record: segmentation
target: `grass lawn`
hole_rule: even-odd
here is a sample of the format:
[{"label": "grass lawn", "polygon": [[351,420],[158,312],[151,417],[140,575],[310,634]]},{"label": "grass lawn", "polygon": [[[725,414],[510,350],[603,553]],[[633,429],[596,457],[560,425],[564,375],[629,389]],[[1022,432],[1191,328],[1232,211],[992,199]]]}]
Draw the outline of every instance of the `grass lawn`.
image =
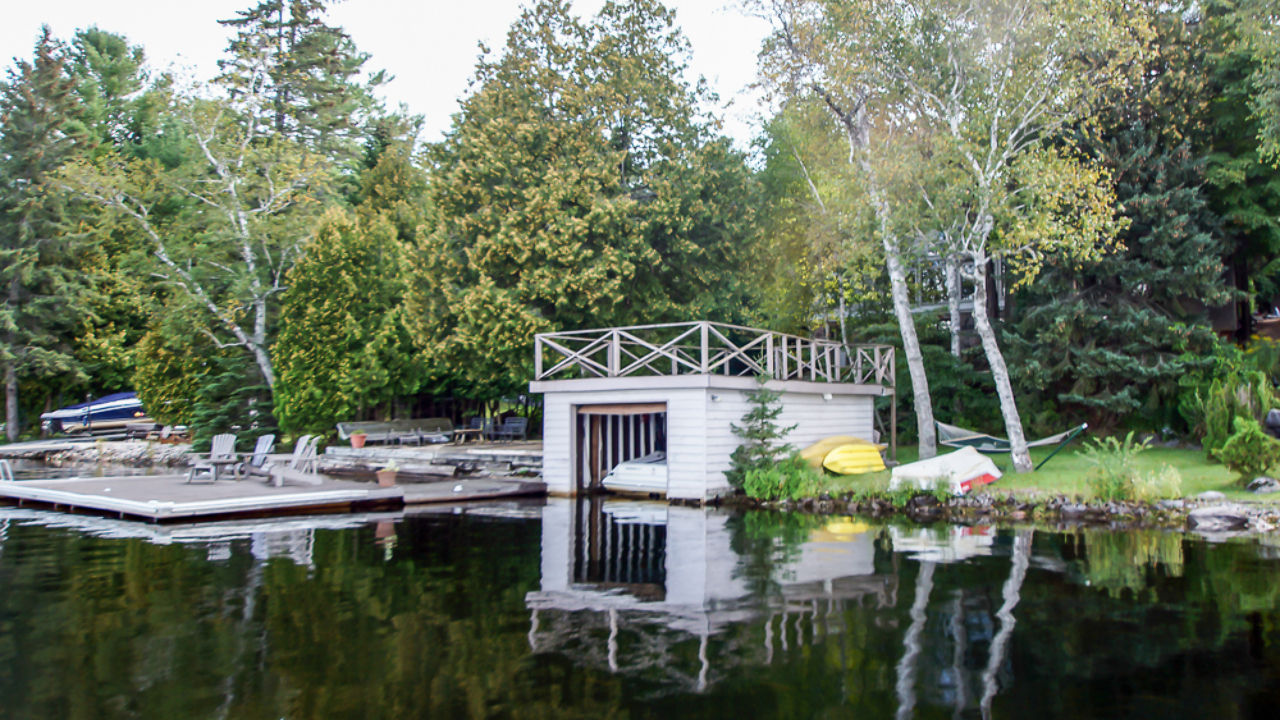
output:
[{"label": "grass lawn", "polygon": [[[1238,476],[1216,461],[1209,461],[1202,450],[1151,448],[1140,453],[1136,461],[1140,469],[1157,469],[1166,464],[1174,466],[1182,477],[1182,495],[1189,497],[1208,490],[1222,491],[1230,500],[1280,502],[1280,493],[1272,495],[1257,495],[1244,490],[1237,484]],[[1061,451],[1039,471],[1022,474],[1014,472],[1008,455],[997,455],[991,457],[1005,473],[1002,479],[990,486],[990,492],[1013,491],[1018,495],[1037,491],[1057,495],[1091,497],[1087,475],[1091,465],[1084,460],[1082,443],[1074,443]],[[887,491],[890,473],[886,471],[856,476],[827,476],[831,485],[829,493]],[[919,459],[917,446],[899,446],[898,463],[905,464]],[[1052,452],[1052,448],[1032,448],[1031,455],[1037,464]],[[943,448],[942,454],[950,453],[951,449]]]}]

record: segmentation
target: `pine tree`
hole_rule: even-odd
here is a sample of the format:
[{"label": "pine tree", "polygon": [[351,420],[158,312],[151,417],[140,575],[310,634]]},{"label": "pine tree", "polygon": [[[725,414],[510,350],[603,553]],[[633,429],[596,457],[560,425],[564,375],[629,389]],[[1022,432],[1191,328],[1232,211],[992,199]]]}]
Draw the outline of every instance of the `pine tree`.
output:
[{"label": "pine tree", "polygon": [[259,118],[279,134],[339,161],[354,160],[358,153],[358,135],[366,116],[377,109],[372,90],[391,79],[379,71],[362,84],[359,78],[370,55],[360,52],[344,29],[324,23],[326,0],[262,0],[254,8],[237,12],[238,18],[219,22],[237,32],[229,47],[230,58],[220,62],[222,73],[217,80],[235,96],[241,93],[266,97],[267,117]]},{"label": "pine tree", "polygon": [[731,468],[725,476],[733,487],[742,487],[750,470],[764,470],[773,466],[779,457],[787,455],[794,450],[793,446],[781,442],[796,426],[779,427],[777,421],[783,409],[779,401],[783,393],[767,389],[768,376],[759,376],[757,389],[747,393],[747,399],[752,408],[742,418],[743,425],[731,425],[733,433],[743,439],[743,443],[731,453]]},{"label": "pine tree", "polygon": [[[1194,140],[1213,92],[1203,73],[1202,29],[1187,24],[1181,14],[1154,5],[1133,7],[1134,24],[1155,30],[1143,62],[1134,64],[1127,85],[1112,91],[1112,102],[1103,104],[1094,129],[1080,128],[1075,144],[1111,169],[1115,180],[1119,214],[1130,222],[1119,237],[1121,248],[1095,262],[1056,262],[1015,302],[1024,312],[1010,335],[1028,405],[1042,403],[1058,413],[1106,427],[1123,415],[1141,410],[1155,423],[1176,422],[1173,399],[1180,378],[1206,361],[1201,358],[1214,341],[1205,310],[1231,301],[1232,291],[1223,281],[1224,259],[1232,250],[1205,182],[1210,162]],[[1042,424],[1060,426],[1064,420],[1044,416]]]},{"label": "pine tree", "polygon": [[1121,131],[1096,149],[1114,165],[1120,213],[1131,221],[1121,238],[1124,248],[1095,262],[1053,265],[1017,300],[1026,310],[1015,331],[1017,363],[1030,402],[1038,396],[1069,416],[1105,426],[1121,415],[1140,410],[1151,413],[1161,406],[1172,408],[1179,378],[1205,361],[1198,356],[1215,342],[1204,308],[1223,304],[1232,296],[1222,280],[1224,243],[1202,187],[1205,159],[1195,157],[1186,142],[1170,148],[1156,132],[1141,125]]},{"label": "pine tree", "polygon": [[67,160],[86,152],[93,143],[83,121],[83,111],[75,91],[75,81],[67,71],[67,49],[53,38],[46,25],[36,46],[33,61],[19,60],[0,90],[0,281],[5,301],[0,313],[0,358],[5,374],[7,436],[14,441],[19,433],[19,382],[28,377],[66,377],[81,381],[85,375],[72,353],[71,337],[88,291],[75,267],[77,226],[70,199],[60,191],[51,177]]}]

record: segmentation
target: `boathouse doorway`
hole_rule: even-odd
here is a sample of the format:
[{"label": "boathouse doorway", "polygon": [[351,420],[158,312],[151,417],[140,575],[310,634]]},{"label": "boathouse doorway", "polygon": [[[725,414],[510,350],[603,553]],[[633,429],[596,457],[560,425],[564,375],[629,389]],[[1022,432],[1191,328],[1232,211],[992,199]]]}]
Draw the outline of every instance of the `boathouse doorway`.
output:
[{"label": "boathouse doorway", "polygon": [[657,452],[667,452],[667,407],[665,402],[654,403],[594,404],[576,406],[575,435],[577,452],[574,464],[578,491],[599,489],[605,476],[619,464]]}]

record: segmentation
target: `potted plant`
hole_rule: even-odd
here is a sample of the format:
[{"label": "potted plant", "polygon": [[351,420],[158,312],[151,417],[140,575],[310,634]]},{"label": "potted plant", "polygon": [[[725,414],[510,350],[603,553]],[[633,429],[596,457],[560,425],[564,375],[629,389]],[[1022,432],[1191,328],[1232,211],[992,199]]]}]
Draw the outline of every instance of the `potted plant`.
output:
[{"label": "potted plant", "polygon": [[367,438],[367,434],[363,432],[355,432],[350,434],[349,438],[352,448],[358,449],[364,447]]},{"label": "potted plant", "polygon": [[395,480],[399,467],[393,460],[375,473],[380,487],[394,487],[396,484]]}]

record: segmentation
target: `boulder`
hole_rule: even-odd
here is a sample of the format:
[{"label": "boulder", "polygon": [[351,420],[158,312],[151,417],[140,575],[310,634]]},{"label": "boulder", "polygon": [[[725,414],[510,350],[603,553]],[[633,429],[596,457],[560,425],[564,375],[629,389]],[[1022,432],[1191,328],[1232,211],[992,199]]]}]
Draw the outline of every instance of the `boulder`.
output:
[{"label": "boulder", "polygon": [[1206,491],[1195,496],[1195,499],[1205,501],[1216,501],[1225,500],[1226,498],[1224,493],[1217,491]]},{"label": "boulder", "polygon": [[1199,508],[1189,512],[1187,520],[1189,528],[1202,531],[1217,532],[1234,530],[1246,528],[1250,520],[1250,516],[1244,507],[1233,504],[1225,504]]},{"label": "boulder", "polygon": [[1255,479],[1248,484],[1247,489],[1253,493],[1262,494],[1272,493],[1280,491],[1280,481],[1270,477],[1263,476]]}]

